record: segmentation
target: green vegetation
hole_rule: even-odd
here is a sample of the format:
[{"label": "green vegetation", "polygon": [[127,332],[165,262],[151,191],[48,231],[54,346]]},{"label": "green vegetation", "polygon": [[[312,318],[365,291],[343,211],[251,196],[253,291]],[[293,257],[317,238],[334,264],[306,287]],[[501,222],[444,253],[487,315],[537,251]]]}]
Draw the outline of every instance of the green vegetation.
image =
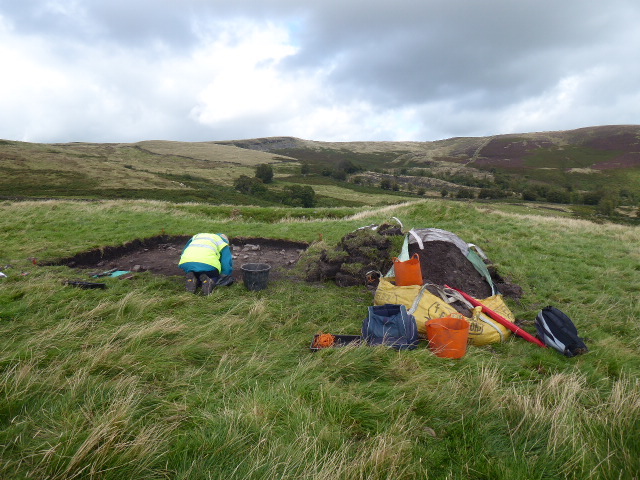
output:
[{"label": "green vegetation", "polygon": [[[0,266],[9,277],[0,279],[0,423],[0,478],[190,478],[262,479],[283,478],[477,478],[505,479],[524,478],[633,478],[640,469],[640,358],[636,352],[640,339],[640,231],[635,227],[516,213],[507,205],[477,206],[435,199],[374,209],[320,209],[228,206],[124,200],[0,202]],[[64,279],[86,277],[86,272],[32,265],[31,256],[42,261],[162,233],[173,235],[222,230],[230,235],[297,239],[331,247],[357,226],[387,221],[393,214],[408,227],[435,227],[449,230],[482,247],[504,274],[523,287],[526,296],[509,305],[528,331],[537,311],[551,303],[572,316],[592,352],[572,360],[514,337],[503,344],[472,348],[459,362],[433,356],[424,345],[411,353],[368,347],[308,351],[313,335],[320,332],[357,334],[373,294],[363,287],[339,288],[332,284],[310,284],[294,280],[271,281],[267,290],[249,293],[241,284],[215,291],[211,298],[185,293],[182,280],[138,273],[132,281],[107,278],[108,290],[83,290],[63,285]]]},{"label": "green vegetation", "polygon": [[274,172],[272,166],[268,164],[261,164],[256,167],[255,177],[259,179],[266,184],[271,183],[273,180]]},{"label": "green vegetation", "polygon": [[146,141],[133,144],[34,144],[4,141],[0,145],[0,198],[150,199],[177,202],[203,202],[234,205],[347,207],[396,203],[423,196],[495,202],[525,201],[571,205],[577,217],[634,224],[640,221],[635,213],[640,205],[640,169],[637,151],[638,127],[618,126],[534,134],[504,135],[474,139],[462,138],[431,142],[316,142],[284,137],[226,142],[184,142]]},{"label": "green vegetation", "polygon": [[561,169],[578,168],[586,168],[598,163],[605,162],[614,158],[621,152],[610,150],[598,150],[591,148],[576,146],[564,146],[560,148],[556,147],[552,148],[536,150],[535,153],[527,157],[526,164],[528,167]]},{"label": "green vegetation", "polygon": [[315,207],[316,203],[316,197],[314,189],[310,186],[292,185],[290,186],[285,186],[283,190],[283,203],[291,206],[309,208]]},{"label": "green vegetation", "polygon": [[240,192],[249,195],[263,195],[268,192],[268,191],[262,180],[256,177],[249,177],[245,175],[242,175],[234,181],[234,188]]},{"label": "green vegetation", "polygon": [[257,177],[252,178],[242,175],[235,180],[234,184],[234,188],[244,194],[253,196],[254,198],[279,203],[286,205],[298,207],[312,208],[316,206],[316,197],[314,189],[310,186],[292,185],[286,185],[280,191],[270,190],[264,184],[262,179]]}]

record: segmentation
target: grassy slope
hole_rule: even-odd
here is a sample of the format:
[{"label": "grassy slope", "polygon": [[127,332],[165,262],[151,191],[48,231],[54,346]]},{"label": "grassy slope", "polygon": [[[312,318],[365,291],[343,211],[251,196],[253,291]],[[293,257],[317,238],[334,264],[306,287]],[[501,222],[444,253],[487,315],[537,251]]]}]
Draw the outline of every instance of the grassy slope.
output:
[{"label": "grassy slope", "polygon": [[[278,162],[275,166],[276,182],[284,180],[273,188],[278,189],[287,184],[287,177],[299,172],[299,165],[286,157],[207,142],[194,143],[158,141],[147,141],[134,144],[63,144],[47,145],[4,141],[0,146],[0,196],[16,197],[75,198],[150,199],[182,202],[186,201],[243,205],[278,205],[267,198],[258,198],[241,194],[233,188],[233,180],[242,175],[254,176],[256,164]],[[343,182],[322,178],[314,180],[328,185],[316,187],[318,206],[341,206],[395,203],[403,201],[401,196],[380,194],[379,190],[365,189]]]},{"label": "grassy slope", "polygon": [[234,179],[243,174],[253,176],[256,163],[270,163],[274,161],[274,155],[261,152],[253,152],[233,147],[204,143],[148,141],[135,144],[36,144],[1,141],[0,146],[0,195],[34,196],[132,197],[161,198],[171,199],[182,196],[182,200],[188,200],[190,195],[197,195],[205,183],[208,188],[230,187]]},{"label": "grassy slope", "polygon": [[[432,174],[455,171],[458,175],[479,176],[476,166],[514,175],[528,181],[541,181],[564,189],[568,187],[575,191],[621,190],[640,197],[640,167],[629,159],[637,155],[638,126],[609,126],[558,132],[547,132],[472,138],[455,138],[432,142],[319,142],[282,137],[224,142],[192,142],[144,141],[133,144],[34,144],[19,142],[0,141],[0,197],[142,198],[175,201],[204,201],[212,203],[252,204],[252,200],[233,191],[233,180],[241,175],[253,176],[255,164],[274,163],[276,172],[294,174],[300,169],[298,161],[310,164],[316,172],[336,167],[347,161],[368,169],[383,169],[407,167],[427,167]],[[351,197],[344,205],[370,204],[368,200],[356,199],[342,185],[338,191],[332,188],[319,192],[322,206],[336,206],[347,194]],[[623,152],[627,152],[626,168],[619,162],[616,168],[600,170],[590,167],[616,158]],[[270,205],[268,199],[259,204]],[[272,149],[269,153],[258,149]]]},{"label": "grassy slope", "polygon": [[187,142],[165,141],[142,141],[135,144],[140,149],[160,155],[177,156],[192,159],[198,159],[203,161],[218,162],[247,165],[252,167],[262,163],[273,163],[276,161],[288,160],[286,157],[276,158],[271,154],[262,152],[235,148],[237,147],[220,145],[213,142]]},{"label": "grassy slope", "polygon": [[[428,201],[361,212],[351,209],[317,211],[225,207],[140,201],[50,202],[0,202],[0,265],[12,264],[0,290],[0,384],[4,401],[0,405],[0,476],[15,478],[476,478],[630,478],[640,470],[640,360],[638,356],[640,304],[640,232],[639,228],[513,214],[456,203]],[[381,348],[344,349],[310,353],[307,346],[316,332],[357,333],[372,297],[365,289],[272,282],[264,292],[248,292],[239,284],[206,298],[185,293],[181,281],[141,274],[131,281],[108,279],[108,291],[80,290],[62,286],[62,280],[83,275],[63,267],[35,267],[27,257],[46,259],[160,233],[189,234],[198,231],[223,231],[229,234],[317,240],[321,232],[329,245],[357,226],[387,220],[393,214],[409,227],[443,227],[482,247],[501,270],[526,290],[522,302],[510,304],[518,318],[530,320],[543,305],[554,304],[573,317],[582,335],[589,338],[591,353],[571,360],[514,338],[503,344],[471,349],[465,359],[454,361],[436,358],[425,348],[399,353]],[[291,219],[305,211],[310,222]]]}]

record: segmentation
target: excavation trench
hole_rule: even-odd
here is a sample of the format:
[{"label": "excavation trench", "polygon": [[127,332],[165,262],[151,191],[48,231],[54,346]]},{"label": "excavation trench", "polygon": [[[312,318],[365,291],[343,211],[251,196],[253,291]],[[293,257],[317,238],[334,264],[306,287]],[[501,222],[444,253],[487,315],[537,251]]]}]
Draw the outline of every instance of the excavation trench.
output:
[{"label": "excavation trench", "polygon": [[[106,246],[79,253],[73,256],[52,261],[47,265],[65,265],[73,268],[90,269],[92,274],[104,272],[115,269],[135,272],[147,271],[160,275],[170,276],[183,275],[184,273],[178,266],[180,256],[185,245],[192,236],[171,236],[163,235],[144,239],[137,239],[119,246]],[[234,277],[239,280],[242,274],[239,266],[246,263],[266,263],[272,266],[270,277],[275,279],[287,276],[309,245],[304,242],[256,237],[235,237],[230,239],[234,262]]]},{"label": "excavation trench", "polygon": [[[378,280],[369,281],[368,272],[375,271],[383,273],[389,270],[395,253],[391,238],[403,234],[398,230],[381,230],[360,230],[347,234],[334,249],[328,249],[308,255],[304,271],[294,268],[309,246],[306,242],[258,237],[234,237],[230,239],[234,262],[234,279],[242,281],[241,265],[249,263],[265,263],[271,266],[269,277],[274,280],[281,279],[315,282],[332,281],[342,287],[364,285],[374,290]],[[89,270],[89,274],[94,275],[116,270],[135,272],[148,271],[158,275],[171,276],[181,276],[185,273],[177,266],[183,249],[191,236],[172,236],[162,235],[144,239],[137,239],[122,245],[97,248],[40,265],[65,265],[72,268]],[[422,259],[424,281],[439,285],[454,284],[477,298],[485,298],[491,294],[489,285],[468,261],[464,258],[453,244],[446,242],[429,242],[428,254]],[[501,293],[512,298],[520,298],[523,293],[520,287],[501,277],[493,267],[489,265],[492,278]]]}]

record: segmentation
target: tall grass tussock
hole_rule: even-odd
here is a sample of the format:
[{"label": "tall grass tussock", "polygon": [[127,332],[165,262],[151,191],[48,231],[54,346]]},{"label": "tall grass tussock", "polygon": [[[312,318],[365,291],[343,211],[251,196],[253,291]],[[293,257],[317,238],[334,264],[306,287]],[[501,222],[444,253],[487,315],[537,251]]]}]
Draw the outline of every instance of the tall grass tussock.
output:
[{"label": "tall grass tussock", "polygon": [[[0,267],[7,276],[0,281],[0,478],[97,479],[275,479],[633,479],[640,473],[640,234],[637,227],[516,214],[440,200],[424,200],[377,208],[302,209],[221,206],[130,200],[85,201],[0,202]],[[357,334],[373,296],[365,287],[340,288],[331,283],[313,284],[298,279],[272,280],[266,290],[251,293],[240,284],[215,290],[209,298],[187,293],[181,278],[139,273],[130,281],[106,277],[107,290],[85,290],[63,285],[64,280],[88,275],[64,266],[40,266],[43,262],[95,248],[158,235],[189,235],[204,231],[305,241],[330,246],[359,226],[388,221],[394,215],[408,228],[434,227],[448,230],[482,247],[504,276],[524,289],[523,299],[506,301],[527,330],[534,334],[533,318],[548,303],[566,311],[587,341],[590,353],[572,359],[514,337],[504,343],[473,348],[460,361],[437,358],[422,343],[417,350],[398,352],[381,347],[347,347],[311,352],[308,347],[315,333]]]}]

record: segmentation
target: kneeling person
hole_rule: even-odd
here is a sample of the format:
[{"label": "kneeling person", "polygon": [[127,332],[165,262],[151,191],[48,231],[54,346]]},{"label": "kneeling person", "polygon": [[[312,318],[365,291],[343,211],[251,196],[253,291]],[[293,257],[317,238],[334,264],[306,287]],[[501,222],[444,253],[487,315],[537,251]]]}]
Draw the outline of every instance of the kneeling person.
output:
[{"label": "kneeling person", "polygon": [[223,234],[199,233],[191,238],[183,250],[178,266],[186,272],[186,290],[195,294],[197,286],[201,286],[203,295],[209,295],[215,287],[220,275],[227,276],[232,275],[232,255],[228,237]]}]

